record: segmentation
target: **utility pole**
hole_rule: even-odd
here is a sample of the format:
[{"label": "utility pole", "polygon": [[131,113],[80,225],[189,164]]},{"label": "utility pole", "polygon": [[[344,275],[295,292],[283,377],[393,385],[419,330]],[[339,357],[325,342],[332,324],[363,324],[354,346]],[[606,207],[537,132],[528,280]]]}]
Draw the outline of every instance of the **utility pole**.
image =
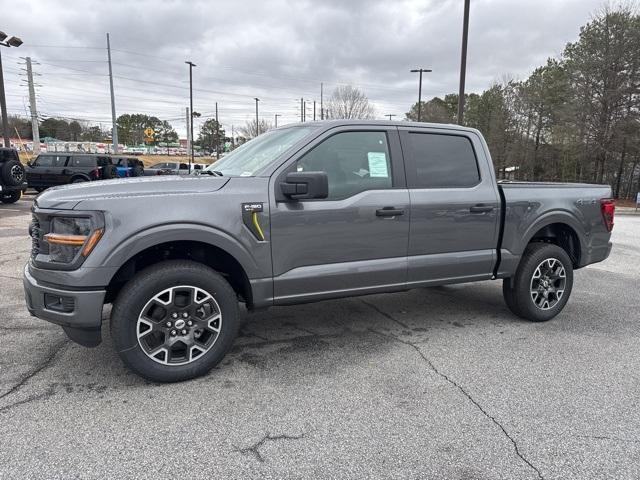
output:
[{"label": "utility pole", "polygon": [[389,121],[390,121],[393,119],[391,118],[397,116],[394,114],[386,114],[385,116],[389,117]]},{"label": "utility pole", "polygon": [[190,128],[190,124],[192,120],[190,117],[190,111],[189,107],[186,107],[186,126],[187,134],[186,132],[187,138],[187,152],[191,152],[191,139]]},{"label": "utility pole", "polygon": [[190,146],[189,169],[189,173],[191,173],[192,167],[192,163],[194,163],[194,149],[193,126],[193,117],[194,113],[193,108],[193,90],[192,73],[192,69],[196,66],[193,62],[189,61],[184,62],[189,65],[189,79],[190,101],[190,121],[189,125],[190,133]]},{"label": "utility pole", "polygon": [[[10,148],[10,137],[5,92],[3,72],[1,54],[0,55],[0,108],[2,120],[2,128],[4,143],[5,147]],[[19,47],[23,42],[19,37],[13,36],[9,37],[6,33],[0,31],[0,47]]]},{"label": "utility pole", "polygon": [[314,99],[313,104],[313,119],[315,123],[316,120],[316,102]]},{"label": "utility pole", "polygon": [[302,97],[300,100],[300,112],[301,117],[300,120],[302,122],[304,122],[304,100]]},{"label": "utility pole", "polygon": [[258,97],[254,98],[255,102],[256,114],[256,136],[259,136],[260,134],[259,118],[258,109],[258,103],[260,100]]},{"label": "utility pole", "polygon": [[321,120],[324,120],[323,100],[323,84],[321,81],[320,90],[320,100]]},{"label": "utility pole", "polygon": [[31,57],[26,57],[27,74],[29,93],[30,108],[32,128],[33,151],[37,156],[40,152],[40,145],[39,126],[37,112],[35,90],[33,77]]},{"label": "utility pole", "polygon": [[279,127],[278,126],[278,117],[282,116],[280,115],[282,114],[276,114],[274,115],[275,123],[275,128]]},{"label": "utility pole", "polygon": [[419,87],[418,108],[418,117],[417,121],[420,122],[421,120],[421,100],[422,80],[422,76],[423,72],[427,73],[433,71],[430,69],[426,69],[421,68],[417,69],[413,69],[409,72],[415,73],[419,72]]},{"label": "utility pole", "polygon": [[234,126],[232,123],[231,130],[232,149],[235,149],[235,139]]},{"label": "utility pole", "polygon": [[460,78],[458,110],[458,124],[463,126],[464,116],[465,92],[466,62],[467,52],[468,32],[470,0],[465,0],[464,9],[463,27],[462,44],[461,55]]},{"label": "utility pole", "polygon": [[215,102],[215,111],[216,131],[216,158],[220,157],[219,156],[219,133],[218,112],[218,104],[219,103]]},{"label": "utility pole", "polygon": [[118,153],[118,132],[117,127],[115,101],[113,80],[112,67],[111,55],[110,42],[110,38],[109,33],[106,34],[107,40],[108,66],[109,74],[110,90],[111,102],[112,124],[112,137],[113,153]]}]

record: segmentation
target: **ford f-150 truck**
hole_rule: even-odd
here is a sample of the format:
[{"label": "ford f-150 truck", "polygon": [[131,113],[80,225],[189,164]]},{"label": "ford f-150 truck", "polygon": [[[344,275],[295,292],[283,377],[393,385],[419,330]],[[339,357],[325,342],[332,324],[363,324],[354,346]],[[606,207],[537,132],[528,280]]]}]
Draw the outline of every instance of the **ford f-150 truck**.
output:
[{"label": "ford f-150 truck", "polygon": [[24,285],[28,310],[37,317],[60,325],[71,339],[87,347],[100,344],[103,306],[112,303],[110,329],[113,343],[124,363],[139,375],[155,381],[178,381],[204,374],[217,364],[231,347],[240,322],[240,301],[249,309],[473,281],[502,279],[503,295],[511,312],[530,321],[546,321],[560,313],[570,296],[575,270],[608,258],[614,210],[610,186],[575,184],[497,182],[487,146],[479,131],[458,126],[400,122],[328,121],[291,125],[262,134],[197,175],[132,178],[51,188],[36,198],[33,208],[31,258],[24,271]]}]

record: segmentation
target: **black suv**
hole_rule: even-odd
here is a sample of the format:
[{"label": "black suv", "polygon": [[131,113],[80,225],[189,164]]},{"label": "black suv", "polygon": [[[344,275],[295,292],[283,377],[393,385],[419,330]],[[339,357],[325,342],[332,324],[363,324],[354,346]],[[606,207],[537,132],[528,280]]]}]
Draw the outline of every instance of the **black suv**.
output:
[{"label": "black suv", "polygon": [[25,175],[25,171],[24,167],[20,161],[17,150],[12,148],[0,148],[0,201],[3,203],[14,203],[20,199],[22,193],[26,188],[26,184],[24,181]]},{"label": "black suv", "polygon": [[40,154],[33,162],[29,163],[26,173],[28,185],[39,191],[51,186],[90,181],[115,178],[118,176],[117,168],[110,155],[79,153],[57,152]]}]

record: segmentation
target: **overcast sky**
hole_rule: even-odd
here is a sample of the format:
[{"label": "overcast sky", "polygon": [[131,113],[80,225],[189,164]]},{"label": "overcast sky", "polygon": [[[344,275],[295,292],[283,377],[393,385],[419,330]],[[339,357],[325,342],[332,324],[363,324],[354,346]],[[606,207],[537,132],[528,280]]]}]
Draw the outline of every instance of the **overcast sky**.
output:
[{"label": "overcast sky", "polygon": [[[316,99],[319,119],[320,82],[324,82],[325,97],[339,84],[352,84],[361,88],[374,104],[379,118],[394,113],[399,120],[417,98],[417,74],[409,73],[410,68],[432,68],[434,73],[424,74],[423,98],[457,91],[460,54],[463,0],[313,0],[165,1],[131,0],[23,0],[2,11],[0,30],[23,38],[24,46],[2,50],[9,113],[24,114],[28,106],[27,88],[21,77],[20,57],[29,56],[40,65],[35,65],[39,112],[44,116],[62,116],[110,126],[110,111],[106,55],[106,31],[111,35],[117,113],[148,113],[170,121],[182,137],[185,131],[185,108],[188,104],[188,68],[184,60],[194,61],[194,110],[211,117],[217,100],[220,121],[228,131],[255,117],[255,96],[260,98],[260,116],[270,119],[278,112],[282,124],[300,120],[300,97],[310,100],[306,119],[312,118],[312,102]],[[523,79],[549,56],[559,56],[567,42],[576,40],[580,29],[603,4],[603,0],[471,0],[467,92],[479,92],[506,76]]]}]

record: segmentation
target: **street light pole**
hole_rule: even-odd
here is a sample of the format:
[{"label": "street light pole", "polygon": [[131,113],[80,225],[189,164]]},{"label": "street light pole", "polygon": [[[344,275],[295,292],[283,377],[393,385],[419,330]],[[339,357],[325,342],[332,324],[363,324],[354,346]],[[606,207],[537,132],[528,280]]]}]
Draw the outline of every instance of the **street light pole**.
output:
[{"label": "street light pole", "polygon": [[274,115],[275,123],[275,128],[279,127],[278,126],[278,117],[283,116],[280,114],[276,114]]},{"label": "street light pole", "polygon": [[[4,81],[2,64],[1,53],[0,54],[0,106],[2,121],[2,130],[5,147],[10,148],[10,144],[8,118],[6,101]],[[18,37],[13,36],[8,38],[7,34],[0,31],[0,46],[7,47],[19,47],[24,42]]]},{"label": "street light pole", "polygon": [[464,8],[463,29],[461,56],[460,79],[458,109],[458,124],[463,125],[464,116],[465,92],[466,64],[468,36],[468,32],[470,0],[465,0]]},{"label": "street light pole", "polygon": [[396,114],[386,114],[385,116],[389,117],[389,121],[390,121],[393,119],[391,118],[396,116]]},{"label": "street light pole", "polygon": [[107,42],[108,65],[110,88],[111,105],[112,119],[112,145],[113,153],[118,153],[118,135],[116,115],[115,101],[113,80],[111,56],[110,39],[109,33],[106,34]]},{"label": "street light pole", "polygon": [[426,69],[421,68],[417,69],[413,69],[409,71],[413,73],[419,72],[419,87],[418,108],[418,117],[417,121],[420,122],[421,120],[421,100],[422,80],[422,76],[423,72],[427,73],[433,71],[430,69]]},{"label": "street light pole", "polygon": [[184,62],[189,65],[189,78],[190,100],[190,111],[191,119],[189,127],[190,129],[190,135],[191,139],[190,146],[189,169],[189,173],[191,173],[192,165],[194,162],[194,147],[193,124],[194,113],[193,106],[193,92],[192,73],[192,69],[196,66],[193,62],[189,61]]},{"label": "street light pole", "polygon": [[260,132],[259,121],[258,107],[258,103],[260,100],[258,97],[254,98],[255,102],[256,114],[256,136],[259,136]]}]

